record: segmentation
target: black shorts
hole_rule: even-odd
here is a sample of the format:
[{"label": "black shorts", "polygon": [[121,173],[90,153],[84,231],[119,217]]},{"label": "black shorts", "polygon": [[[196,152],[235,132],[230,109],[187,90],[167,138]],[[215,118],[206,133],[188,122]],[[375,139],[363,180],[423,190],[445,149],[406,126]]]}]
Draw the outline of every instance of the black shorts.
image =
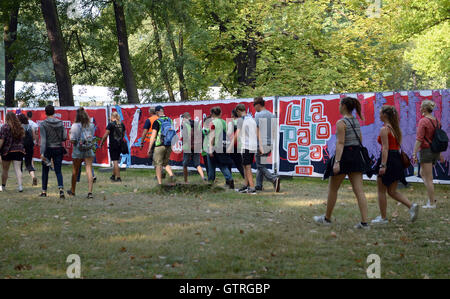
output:
[{"label": "black shorts", "polygon": [[119,147],[111,147],[110,145],[109,150],[109,152],[111,161],[116,161],[120,160],[121,151]]},{"label": "black shorts", "polygon": [[246,165],[251,165],[253,163],[255,155],[255,153],[250,151],[246,149],[244,153],[242,154],[242,158],[243,162],[241,163],[245,166]]},{"label": "black shorts", "polygon": [[2,160],[7,161],[23,161],[25,154],[21,152],[10,152],[6,155],[2,156]]}]

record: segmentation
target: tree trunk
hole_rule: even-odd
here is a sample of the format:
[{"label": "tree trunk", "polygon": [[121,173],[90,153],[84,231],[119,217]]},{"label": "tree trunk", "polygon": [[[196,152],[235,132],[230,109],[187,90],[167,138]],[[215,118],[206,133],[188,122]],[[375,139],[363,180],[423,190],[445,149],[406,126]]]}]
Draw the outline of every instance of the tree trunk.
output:
[{"label": "tree trunk", "polygon": [[19,10],[19,4],[16,4],[12,9],[9,17],[8,24],[5,24],[4,29],[5,60],[5,107],[12,107],[16,105],[14,105],[15,93],[15,81],[17,75],[14,70],[14,55],[11,50],[11,46],[15,41],[17,37],[18,16]]},{"label": "tree trunk", "polygon": [[120,60],[123,76],[128,99],[128,103],[136,104],[140,103],[138,95],[136,83],[132,66],[130,58],[128,41],[125,18],[123,5],[120,0],[114,0],[113,2],[116,24],[117,35]]},{"label": "tree trunk", "polygon": [[[178,76],[179,80],[180,93],[181,101],[188,101],[187,89],[185,84],[184,71],[184,61],[182,55],[182,48],[180,51],[181,57],[178,53],[173,36],[173,31],[167,16],[165,15],[164,20],[166,27],[168,39],[170,44],[175,64],[176,71]],[[181,36],[179,40],[179,45],[183,47],[182,31],[180,31]]]},{"label": "tree trunk", "polygon": [[74,103],[72,86],[65,46],[61,29],[60,23],[58,18],[56,4],[54,0],[41,0],[41,7],[46,26],[51,49],[56,81],[58,88],[59,100],[60,106],[74,106]]},{"label": "tree trunk", "polygon": [[152,24],[154,32],[155,43],[157,48],[157,52],[159,64],[161,75],[165,85],[167,91],[169,95],[169,100],[173,102],[175,102],[175,98],[173,93],[173,89],[170,82],[169,76],[163,62],[163,53],[162,51],[160,38],[158,26],[157,26],[153,12],[152,13]]}]

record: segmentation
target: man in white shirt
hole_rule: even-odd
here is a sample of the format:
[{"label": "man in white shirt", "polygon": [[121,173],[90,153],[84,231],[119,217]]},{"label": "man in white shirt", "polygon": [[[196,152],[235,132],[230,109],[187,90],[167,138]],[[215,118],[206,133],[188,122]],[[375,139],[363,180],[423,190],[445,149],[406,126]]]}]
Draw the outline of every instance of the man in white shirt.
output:
[{"label": "man in white shirt", "polygon": [[256,194],[256,191],[251,166],[254,160],[255,154],[258,148],[257,131],[257,125],[255,121],[251,115],[246,114],[246,108],[244,104],[240,104],[235,107],[237,113],[240,118],[238,121],[238,127],[236,133],[238,140],[238,148],[242,154],[244,171],[245,177],[245,185],[238,191],[242,193]]}]

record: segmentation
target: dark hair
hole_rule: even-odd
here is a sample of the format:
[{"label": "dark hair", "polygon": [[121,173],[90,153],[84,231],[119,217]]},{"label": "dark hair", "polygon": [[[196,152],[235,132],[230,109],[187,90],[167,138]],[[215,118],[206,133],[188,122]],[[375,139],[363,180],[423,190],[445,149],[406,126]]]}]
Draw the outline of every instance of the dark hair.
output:
[{"label": "dark hair", "polygon": [[33,111],[28,111],[27,113],[27,117],[30,118],[32,118],[33,113],[31,112]]},{"label": "dark hair", "polygon": [[210,112],[212,116],[213,115],[218,116],[220,115],[222,111],[220,107],[218,106],[211,108]]},{"label": "dark hair", "polygon": [[351,113],[356,109],[356,111],[361,120],[364,120],[361,113],[361,106],[360,102],[356,99],[351,97],[343,97],[345,98],[341,99],[341,104],[345,106],[348,112]]},{"label": "dark hair", "polygon": [[21,140],[24,138],[25,134],[24,128],[23,128],[16,115],[12,112],[8,112],[6,115],[6,122],[9,126],[11,131],[11,134],[14,140]]},{"label": "dark hair", "polygon": [[246,109],[246,108],[244,104],[238,104],[235,109],[237,111],[244,111],[245,113]]},{"label": "dark hair", "polygon": [[387,118],[389,123],[392,127],[394,135],[396,138],[398,143],[401,144],[402,140],[402,134],[399,123],[399,118],[398,113],[394,106],[384,105],[381,109],[381,113],[383,113]]},{"label": "dark hair", "polygon": [[19,121],[23,124],[29,124],[28,119],[24,114],[20,114],[18,115],[17,116]]},{"label": "dark hair", "polygon": [[49,106],[48,104],[45,108],[45,112],[47,116],[51,116],[54,115],[55,111],[55,110],[54,106],[49,104]]},{"label": "dark hair", "polygon": [[254,106],[257,105],[261,105],[263,107],[265,106],[265,102],[263,98],[264,97],[258,96],[260,97],[255,97],[254,100],[253,104]]},{"label": "dark hair", "polygon": [[233,109],[231,113],[234,118],[238,118],[239,117],[236,111],[236,109]]},{"label": "dark hair", "polygon": [[75,122],[76,123],[81,123],[82,127],[88,127],[90,123],[90,119],[88,115],[85,111],[83,107],[80,107],[77,111]]}]

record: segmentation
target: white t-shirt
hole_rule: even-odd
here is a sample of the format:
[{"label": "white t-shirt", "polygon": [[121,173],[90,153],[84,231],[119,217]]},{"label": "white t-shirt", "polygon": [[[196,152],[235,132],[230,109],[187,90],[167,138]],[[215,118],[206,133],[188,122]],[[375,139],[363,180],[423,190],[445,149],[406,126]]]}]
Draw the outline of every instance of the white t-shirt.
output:
[{"label": "white t-shirt", "polygon": [[34,132],[35,131],[39,128],[38,127],[37,123],[30,119],[29,118],[28,122]]},{"label": "white t-shirt", "polygon": [[242,118],[238,122],[238,129],[240,129],[239,136],[239,143],[241,148],[241,152],[244,152],[244,150],[255,151],[257,150],[257,125],[255,120],[248,114]]}]

